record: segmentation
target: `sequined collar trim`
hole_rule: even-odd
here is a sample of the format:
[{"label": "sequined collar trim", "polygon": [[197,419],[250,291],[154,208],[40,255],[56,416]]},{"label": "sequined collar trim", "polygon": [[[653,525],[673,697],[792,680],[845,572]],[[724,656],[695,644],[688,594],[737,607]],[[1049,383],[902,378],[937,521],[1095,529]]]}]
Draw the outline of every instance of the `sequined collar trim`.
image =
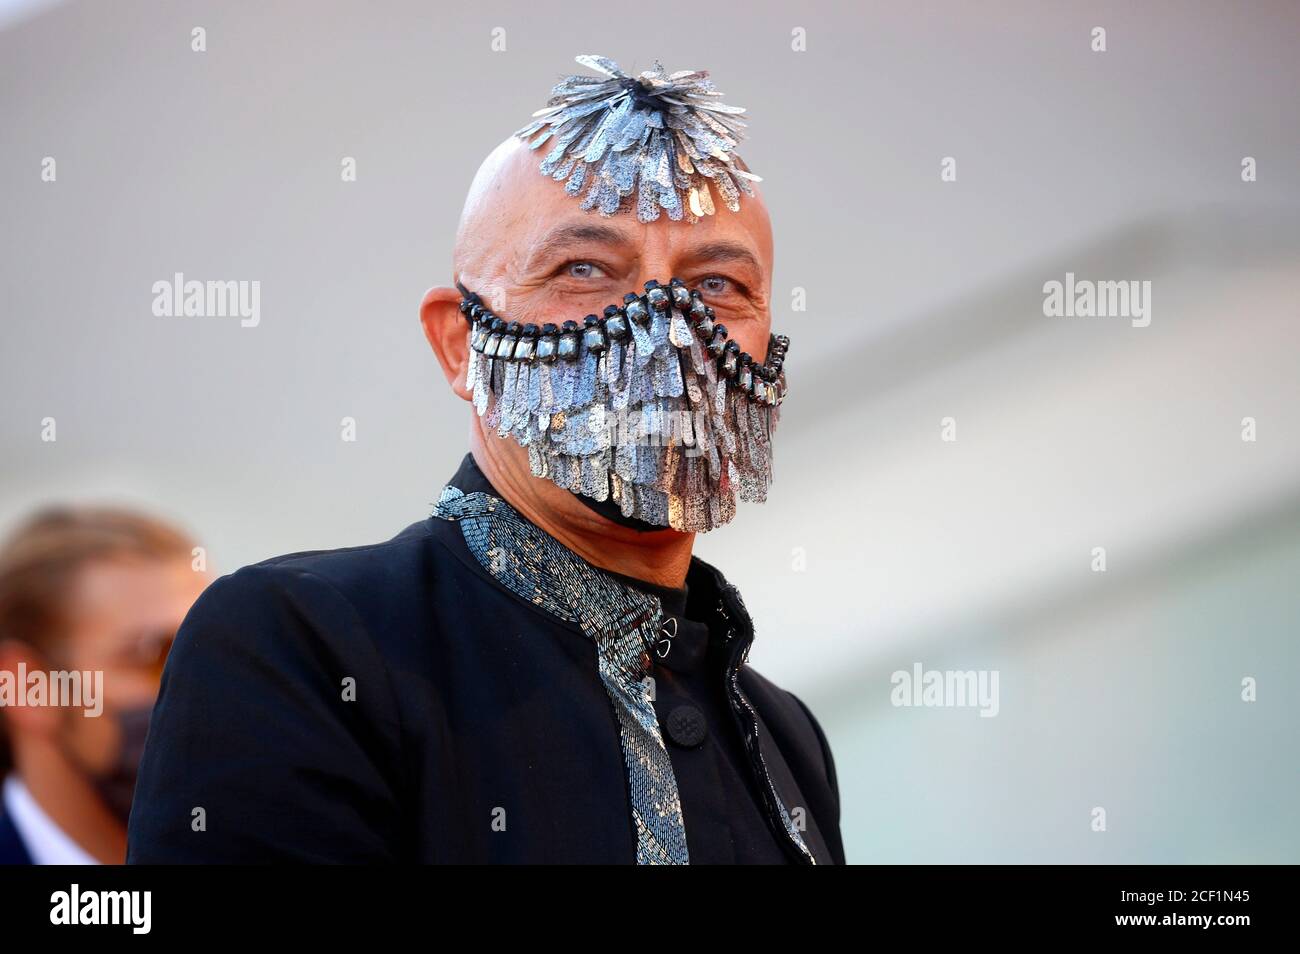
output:
[{"label": "sequined collar trim", "polygon": [[467,494],[448,485],[435,506],[434,516],[458,522],[470,551],[489,574],[513,592],[560,619],[577,625],[596,644],[600,676],[619,722],[637,841],[638,864],[689,864],[689,859],[678,789],[653,706],[646,662],[659,632],[661,611],[658,598],[635,590],[602,573],[522,517],[501,499],[479,492]]}]

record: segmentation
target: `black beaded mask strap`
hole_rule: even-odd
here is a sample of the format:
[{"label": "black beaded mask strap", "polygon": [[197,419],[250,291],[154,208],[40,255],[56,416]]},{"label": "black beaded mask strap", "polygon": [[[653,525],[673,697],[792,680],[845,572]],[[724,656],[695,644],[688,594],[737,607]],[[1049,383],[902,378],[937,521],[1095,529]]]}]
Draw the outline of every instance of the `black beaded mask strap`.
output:
[{"label": "black beaded mask strap", "polygon": [[786,392],[784,362],[790,340],[772,334],[762,363],[740,349],[699,293],[675,277],[666,285],[650,280],[642,294],[634,293],[579,322],[524,324],[495,315],[478,295],[456,282],[463,296],[459,308],[470,324],[468,386],[473,390],[475,409],[501,437],[512,436],[529,450],[532,473],[598,501],[615,500],[624,516],[684,531],[705,531],[728,522],[735,514],[735,499],[763,501],[771,481],[771,439]]}]

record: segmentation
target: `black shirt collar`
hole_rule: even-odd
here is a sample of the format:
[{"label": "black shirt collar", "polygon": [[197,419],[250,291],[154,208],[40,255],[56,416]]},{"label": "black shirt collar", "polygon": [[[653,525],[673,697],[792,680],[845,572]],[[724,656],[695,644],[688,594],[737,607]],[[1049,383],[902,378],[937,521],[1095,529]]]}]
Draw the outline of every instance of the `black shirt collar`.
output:
[{"label": "black shirt collar", "polygon": [[[667,620],[676,619],[676,635],[671,638],[665,655],[656,661],[676,671],[692,670],[701,665],[708,653],[711,637],[709,624],[718,598],[719,573],[713,568],[692,555],[685,586],[679,588],[670,588],[601,568],[601,572],[608,574],[626,585],[659,598],[663,610],[666,640],[675,627]],[[458,469],[448,483],[466,494],[481,492],[501,498],[471,454],[467,452]]]}]

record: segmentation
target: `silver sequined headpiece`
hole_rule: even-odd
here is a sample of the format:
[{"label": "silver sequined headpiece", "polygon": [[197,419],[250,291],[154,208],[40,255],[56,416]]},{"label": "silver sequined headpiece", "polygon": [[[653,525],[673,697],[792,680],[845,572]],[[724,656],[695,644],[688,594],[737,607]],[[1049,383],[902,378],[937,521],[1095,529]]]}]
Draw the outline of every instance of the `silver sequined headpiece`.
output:
[{"label": "silver sequined headpiece", "polygon": [[683,531],[708,531],[733,519],[737,500],[764,501],[772,476],[772,437],[787,388],[783,365],[789,342],[784,336],[771,336],[762,362],[741,351],[699,293],[674,278],[667,285],[647,281],[643,294],[629,293],[622,302],[580,322],[521,324],[494,314],[477,294],[461,286],[461,310],[470,324],[468,382],[475,408],[486,426],[528,448],[532,474],[597,501],[615,500],[623,516]]},{"label": "silver sequined headpiece", "polygon": [[569,195],[583,194],[582,207],[609,216],[634,204],[639,222],[657,221],[662,207],[671,219],[694,221],[715,211],[710,185],[728,210],[739,211],[740,194],[753,195],[750,181],[762,181],[747,170],[735,152],[746,124],[736,117],[746,110],[716,101],[721,95],[709,80],[707,71],[683,71],[667,74],[659,62],[635,78],[625,74],[611,59],[591,54],[576,56],[576,61],[603,76],[570,75],[553,88],[548,105],[534,114],[534,121],[515,133],[536,149],[547,143],[551,148],[539,167],[542,174],[563,182]]}]

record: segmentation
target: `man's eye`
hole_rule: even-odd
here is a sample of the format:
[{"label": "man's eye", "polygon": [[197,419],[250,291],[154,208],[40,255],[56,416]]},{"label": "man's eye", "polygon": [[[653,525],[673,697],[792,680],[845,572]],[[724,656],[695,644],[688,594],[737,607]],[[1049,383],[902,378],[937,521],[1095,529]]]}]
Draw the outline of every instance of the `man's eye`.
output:
[{"label": "man's eye", "polygon": [[570,277],[583,279],[603,276],[604,272],[598,266],[591,262],[585,261],[577,261],[569,263],[566,267],[565,272]]},{"label": "man's eye", "polygon": [[703,279],[699,284],[700,289],[706,294],[715,295],[719,295],[724,293],[729,290],[730,286],[729,280],[721,276],[710,276]]}]

